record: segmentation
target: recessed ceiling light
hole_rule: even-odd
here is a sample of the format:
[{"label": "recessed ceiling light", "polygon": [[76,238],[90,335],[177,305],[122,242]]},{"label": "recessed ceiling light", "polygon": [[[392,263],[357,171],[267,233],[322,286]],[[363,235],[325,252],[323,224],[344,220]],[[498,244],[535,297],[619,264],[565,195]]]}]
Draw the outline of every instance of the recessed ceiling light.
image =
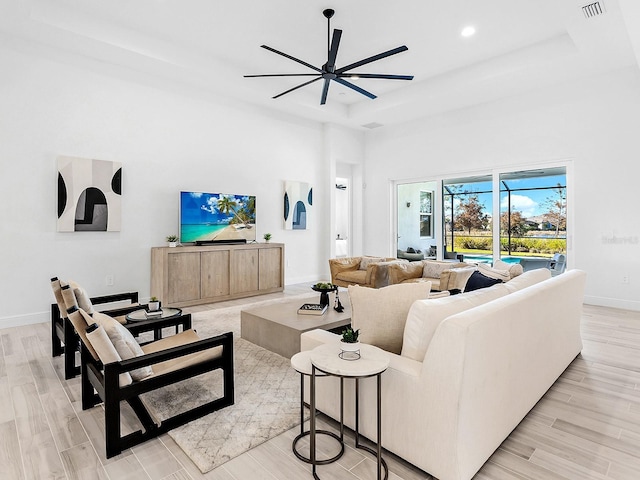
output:
[{"label": "recessed ceiling light", "polygon": [[467,26],[462,29],[461,34],[464,37],[469,37],[475,34],[476,30],[475,27],[471,26]]}]

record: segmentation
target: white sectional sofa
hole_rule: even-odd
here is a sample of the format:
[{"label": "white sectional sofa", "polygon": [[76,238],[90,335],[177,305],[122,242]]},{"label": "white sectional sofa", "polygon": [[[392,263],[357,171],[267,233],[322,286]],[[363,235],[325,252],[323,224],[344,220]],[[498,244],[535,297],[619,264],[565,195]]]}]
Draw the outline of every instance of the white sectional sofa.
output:
[{"label": "white sectional sofa", "polygon": [[[390,367],[382,376],[382,443],[384,447],[441,480],[469,480],[581,351],[580,320],[586,274],[576,269],[551,279],[549,270],[533,270],[505,283],[484,289],[443,298],[416,301],[409,311],[404,330],[401,355],[390,353]],[[360,432],[371,439],[376,439],[376,393],[374,380],[361,381]],[[339,382],[335,377],[318,379],[317,403],[319,410],[339,420]],[[323,343],[339,341],[338,336],[324,330],[314,330],[301,335],[302,350],[309,350]],[[345,384],[345,423],[354,428],[354,383],[348,380]]]}]

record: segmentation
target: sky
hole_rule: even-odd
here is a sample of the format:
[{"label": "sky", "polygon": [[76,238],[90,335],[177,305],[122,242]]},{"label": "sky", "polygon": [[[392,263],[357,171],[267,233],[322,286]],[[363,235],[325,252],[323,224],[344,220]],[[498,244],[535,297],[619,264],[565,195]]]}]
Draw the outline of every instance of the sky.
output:
[{"label": "sky", "polygon": [[[515,190],[528,188],[553,187],[559,183],[566,187],[566,175],[555,176],[519,179],[506,181],[508,187],[512,190],[511,197],[511,201],[512,211],[516,210],[521,212],[525,218],[529,218],[540,215],[547,212],[548,208],[545,204],[545,200],[550,197],[557,198],[557,194],[552,190],[538,190],[514,191]],[[479,192],[483,192],[490,191],[492,186],[491,182],[481,182],[472,184],[463,184],[462,191]],[[492,210],[491,206],[492,202],[492,193],[480,193],[478,195],[479,201],[485,206],[485,213],[491,216]],[[505,211],[508,205],[506,192],[501,192],[501,211]],[[457,205],[459,199],[455,199],[454,204]]]}]

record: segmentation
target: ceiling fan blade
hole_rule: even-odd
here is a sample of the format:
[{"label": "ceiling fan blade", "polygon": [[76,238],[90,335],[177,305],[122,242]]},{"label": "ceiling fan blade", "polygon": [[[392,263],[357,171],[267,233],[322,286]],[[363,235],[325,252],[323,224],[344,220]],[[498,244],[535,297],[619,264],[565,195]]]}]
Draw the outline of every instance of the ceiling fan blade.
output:
[{"label": "ceiling fan blade", "polygon": [[318,76],[322,74],[316,73],[309,73],[307,74],[263,74],[245,75],[242,77],[247,78],[272,77],[286,77],[307,76]]},{"label": "ceiling fan blade", "polygon": [[335,69],[335,63],[342,33],[342,30],[334,29],[330,50],[328,54],[328,59],[326,68],[328,72],[333,72]]},{"label": "ceiling fan blade", "polygon": [[370,99],[374,99],[378,97],[377,96],[361,88],[354,84],[343,79],[343,78],[338,77],[334,79],[335,81],[344,85],[370,98]]},{"label": "ceiling fan blade", "polygon": [[300,88],[310,84],[322,78],[323,77],[319,76],[318,77],[311,80],[303,83],[285,91],[271,98],[275,99]]},{"label": "ceiling fan blade", "polygon": [[403,46],[381,53],[346,66],[336,70],[335,73],[337,74],[341,74],[351,69],[382,59],[408,50],[408,48],[403,45]]},{"label": "ceiling fan blade", "polygon": [[325,80],[322,92],[320,104],[322,105],[326,104],[326,101],[329,87],[330,81],[329,79],[325,79]]},{"label": "ceiling fan blade", "polygon": [[282,52],[272,48],[266,45],[261,45],[261,48],[271,51],[277,54],[289,59],[306,66],[314,70],[322,73],[322,70],[308,63]]},{"label": "ceiling fan blade", "polygon": [[345,78],[362,78],[383,79],[406,80],[412,80],[414,77],[411,75],[402,75],[380,74],[369,74],[355,73],[351,74],[347,73],[339,74],[338,73],[338,77]]}]

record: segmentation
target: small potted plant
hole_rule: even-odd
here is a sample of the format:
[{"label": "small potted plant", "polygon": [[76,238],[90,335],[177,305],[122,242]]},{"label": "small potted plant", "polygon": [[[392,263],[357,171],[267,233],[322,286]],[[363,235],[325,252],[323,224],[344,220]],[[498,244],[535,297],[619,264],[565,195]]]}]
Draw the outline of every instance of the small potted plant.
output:
[{"label": "small potted plant", "polygon": [[360,346],[359,337],[360,329],[354,330],[349,326],[344,330],[342,332],[342,337],[340,345],[342,351],[340,357],[346,360],[355,360],[360,358]]},{"label": "small potted plant", "polygon": [[265,233],[263,236],[264,239],[266,243],[269,243],[272,236],[272,234],[270,233]]},{"label": "small potted plant", "polygon": [[178,237],[177,235],[169,235],[166,237],[166,241],[169,243],[169,247],[177,247]]},{"label": "small potted plant", "polygon": [[152,295],[148,303],[148,310],[151,311],[156,311],[160,309],[160,303],[157,297]]}]

